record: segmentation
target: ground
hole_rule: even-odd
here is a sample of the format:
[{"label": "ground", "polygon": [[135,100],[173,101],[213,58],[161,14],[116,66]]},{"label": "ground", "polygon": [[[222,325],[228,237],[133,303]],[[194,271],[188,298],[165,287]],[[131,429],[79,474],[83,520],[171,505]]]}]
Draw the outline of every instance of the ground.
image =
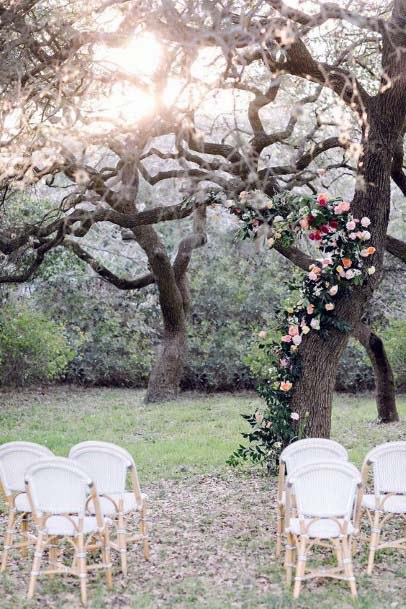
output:
[{"label": "ground", "polygon": [[[91,577],[89,588],[89,609],[279,609],[346,609],[354,606],[345,583],[328,580],[306,583],[303,595],[295,603],[284,585],[283,571],[274,558],[276,479],[267,477],[259,468],[246,467],[235,470],[225,465],[225,461],[240,440],[239,433],[245,425],[239,414],[251,410],[257,399],[254,395],[236,395],[224,394],[209,396],[184,395],[178,402],[147,406],[142,402],[143,394],[132,390],[106,389],[83,390],[65,387],[41,391],[0,393],[0,443],[16,439],[35,441],[49,446],[56,454],[66,455],[70,446],[87,438],[115,442],[129,449],[137,460],[143,491],[148,494],[150,509],[152,562],[144,562],[140,547],[130,551],[129,575],[127,581],[121,576],[115,560],[113,592],[107,592],[101,574]],[[375,423],[375,406],[372,396],[352,397],[339,395],[335,398],[333,436],[348,448],[351,460],[359,467],[367,451],[378,443],[405,437],[406,422],[382,426]],[[35,600],[29,604],[24,598],[30,565],[15,555],[6,574],[0,577],[0,609],[79,609],[79,593],[77,581],[68,578],[40,579]],[[372,578],[365,575],[366,551],[363,547],[355,562],[359,599],[355,606],[361,609],[406,608],[405,561],[400,552],[388,551],[380,553]],[[406,417],[406,398],[398,400],[401,413]]]}]

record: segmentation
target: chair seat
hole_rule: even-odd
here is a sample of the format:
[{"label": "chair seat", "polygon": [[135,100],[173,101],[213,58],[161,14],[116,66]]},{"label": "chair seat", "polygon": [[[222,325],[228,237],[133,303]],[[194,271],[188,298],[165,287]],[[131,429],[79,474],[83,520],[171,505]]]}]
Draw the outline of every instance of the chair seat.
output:
[{"label": "chair seat", "polygon": [[28,499],[28,495],[25,493],[21,493],[15,497],[15,507],[17,511],[17,512],[21,512],[30,513],[31,511],[31,507]]},{"label": "chair seat", "polygon": [[[313,538],[323,538],[323,539],[339,537],[341,533],[338,521],[341,526],[344,522],[342,518],[337,521],[328,519],[321,519],[312,523],[309,527],[307,535]],[[290,519],[290,520],[285,532],[290,532],[297,535],[301,534],[300,520],[297,518]],[[348,534],[352,534],[354,530],[353,524],[349,523],[348,528]],[[306,528],[313,519],[309,518],[304,520]]]},{"label": "chair seat", "polygon": [[[71,520],[63,516],[57,515],[51,516],[46,520],[45,526],[45,530],[48,535],[63,536],[75,536],[77,532],[73,523],[78,524],[79,518],[76,516],[71,518]],[[99,531],[97,523],[96,517],[90,516],[84,518],[83,525],[83,531],[84,535]]]},{"label": "chair seat", "polygon": [[[386,512],[395,513],[406,513],[406,495],[398,495],[400,496],[393,495],[395,496],[388,497],[384,503],[381,509]],[[363,507],[367,508],[373,511],[376,509],[376,500],[375,495],[371,494],[365,494],[362,503]]]},{"label": "chair seat", "polygon": [[[131,492],[126,492],[123,494],[119,493],[115,494],[113,493],[107,497],[101,496],[99,498],[100,510],[103,515],[113,515],[117,513],[120,499],[123,498],[123,512],[126,513],[132,512],[138,510],[140,510],[142,506],[137,504],[135,495]],[[88,509],[90,513],[94,513],[94,508],[92,502],[89,502]],[[144,499],[147,497],[143,494],[142,497]],[[117,507],[117,511],[116,509],[114,503]],[[113,501],[109,500],[110,497]]]}]

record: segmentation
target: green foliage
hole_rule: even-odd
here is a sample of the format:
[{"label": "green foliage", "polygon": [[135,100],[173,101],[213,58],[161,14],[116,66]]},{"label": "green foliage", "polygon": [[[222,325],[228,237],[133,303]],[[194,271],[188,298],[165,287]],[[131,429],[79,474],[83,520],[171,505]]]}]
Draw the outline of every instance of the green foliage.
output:
[{"label": "green foliage", "polygon": [[393,319],[387,327],[381,332],[381,336],[384,342],[388,357],[392,367],[395,377],[396,386],[401,389],[406,388],[406,368],[405,364],[406,360],[406,322],[401,319]]},{"label": "green foliage", "polygon": [[[150,328],[143,310],[143,301],[139,297],[112,288],[96,278],[91,279],[85,276],[62,279],[57,277],[43,285],[37,291],[35,297],[37,303],[65,325],[70,342],[74,347],[75,355],[70,363],[66,376],[69,381],[93,385],[144,386],[151,368],[153,357],[152,340],[155,334],[154,330]],[[142,298],[148,301],[148,295],[144,293]]]},{"label": "green foliage", "polygon": [[4,384],[20,386],[54,380],[61,378],[74,354],[65,337],[63,325],[56,323],[48,318],[44,313],[31,310],[25,305],[18,304],[14,305],[9,304],[2,309],[0,317],[0,383]]},{"label": "green foliage", "polygon": [[267,251],[259,254],[249,245],[234,243],[225,234],[211,240],[207,247],[199,251],[194,258],[190,275],[192,308],[188,330],[189,350],[183,384],[185,388],[213,390],[235,390],[254,387],[254,381],[246,361],[247,350],[257,327],[262,327],[286,292],[282,279],[280,263],[276,256]]},{"label": "green foliage", "polygon": [[336,380],[336,391],[355,393],[374,389],[374,373],[368,357],[364,348],[355,339],[351,338],[341,358]]}]

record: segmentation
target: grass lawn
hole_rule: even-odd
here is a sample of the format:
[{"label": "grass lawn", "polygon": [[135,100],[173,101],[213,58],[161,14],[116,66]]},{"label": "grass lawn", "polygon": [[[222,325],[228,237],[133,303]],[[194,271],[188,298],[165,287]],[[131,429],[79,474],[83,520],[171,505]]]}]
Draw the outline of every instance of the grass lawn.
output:
[{"label": "grass lawn", "polygon": [[[257,398],[249,394],[185,395],[178,402],[145,406],[142,401],[143,393],[131,390],[109,389],[84,390],[64,387],[41,391],[0,393],[0,443],[16,439],[35,441],[49,446],[56,454],[65,455],[73,444],[86,439],[96,439],[115,442],[127,448],[136,458],[143,488],[150,498],[151,543],[152,559],[150,564],[144,563],[140,549],[136,548],[130,554],[130,566],[127,581],[121,576],[115,563],[113,592],[107,593],[101,575],[91,576],[89,587],[89,609],[155,609],[159,607],[186,609],[288,609],[322,609],[356,607],[363,609],[406,608],[406,594],[404,554],[388,550],[379,555],[373,577],[365,576],[365,547],[355,561],[360,600],[352,602],[345,583],[328,580],[306,583],[303,595],[295,603],[283,584],[283,571],[274,559],[275,505],[275,479],[266,477],[258,468],[245,467],[235,470],[225,465],[225,460],[240,441],[239,433],[246,427],[239,414],[253,409]],[[335,399],[333,437],[346,446],[354,463],[359,466],[368,450],[378,443],[406,437],[406,398],[399,399],[398,406],[404,422],[382,426],[374,424],[376,412],[373,398],[337,395]],[[37,597],[31,604],[24,600],[30,565],[19,560],[16,555],[5,575],[0,576],[0,608],[78,609],[79,593],[77,581],[66,578],[40,579]]]}]

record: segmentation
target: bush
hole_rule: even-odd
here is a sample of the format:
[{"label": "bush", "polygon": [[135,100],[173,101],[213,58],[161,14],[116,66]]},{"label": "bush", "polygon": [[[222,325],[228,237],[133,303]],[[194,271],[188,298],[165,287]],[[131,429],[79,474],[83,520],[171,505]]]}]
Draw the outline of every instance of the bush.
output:
[{"label": "bush", "polygon": [[156,305],[155,299],[150,299],[147,291],[141,295],[120,291],[96,278],[85,276],[66,278],[55,277],[38,287],[35,293],[35,302],[44,310],[55,319],[64,324],[70,344],[74,347],[75,354],[67,370],[66,379],[70,382],[88,385],[123,386],[141,387],[146,385],[153,361],[153,342],[155,335],[153,328],[153,310]]},{"label": "bush", "polygon": [[50,320],[44,313],[32,310],[25,305],[6,305],[2,310],[0,316],[0,383],[9,385],[20,386],[56,380],[61,378],[74,354],[64,335],[64,327]]},{"label": "bush", "polygon": [[381,336],[384,342],[388,357],[392,367],[395,376],[395,380],[397,388],[402,390],[406,390],[406,369],[405,365],[406,359],[406,322],[401,319],[392,319],[387,327],[381,332]]},{"label": "bush", "polygon": [[342,355],[339,366],[336,379],[336,391],[355,393],[363,391],[368,391],[374,389],[375,385],[373,370],[364,347],[354,339],[350,338],[347,346]]}]

